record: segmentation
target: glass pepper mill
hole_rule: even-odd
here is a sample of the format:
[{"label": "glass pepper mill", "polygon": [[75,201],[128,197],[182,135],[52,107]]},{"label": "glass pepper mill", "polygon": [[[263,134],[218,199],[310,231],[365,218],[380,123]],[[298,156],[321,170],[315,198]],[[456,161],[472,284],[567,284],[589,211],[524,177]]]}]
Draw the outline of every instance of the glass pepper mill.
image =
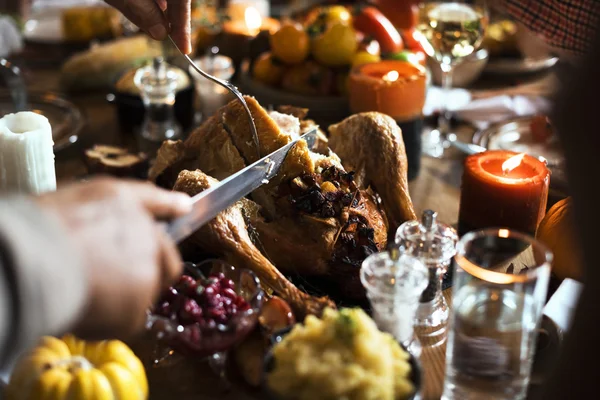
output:
[{"label": "glass pepper mill", "polygon": [[142,68],[138,69],[134,77],[134,82],[140,90],[141,95],[145,108],[144,120],[141,127],[141,135],[144,139],[155,142],[161,142],[168,139],[176,139],[180,137],[182,130],[175,118],[174,109],[175,100],[178,83],[178,76],[177,69],[165,62],[164,58],[156,57],[152,63]]},{"label": "glass pepper mill", "polygon": [[415,317],[415,330],[423,346],[438,346],[446,341],[449,312],[449,307],[442,293],[442,280],[456,252],[456,247],[458,236],[454,228],[437,221],[437,213],[431,210],[427,210],[423,212],[421,221],[407,221],[398,228],[395,240],[402,253],[408,254],[418,259],[428,268],[429,276],[428,285],[421,295]]}]

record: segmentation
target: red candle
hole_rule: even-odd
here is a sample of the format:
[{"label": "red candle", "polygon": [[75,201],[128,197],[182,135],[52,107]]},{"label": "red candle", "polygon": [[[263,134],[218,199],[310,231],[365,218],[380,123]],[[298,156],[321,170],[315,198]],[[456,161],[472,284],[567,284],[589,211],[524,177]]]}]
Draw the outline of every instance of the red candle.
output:
[{"label": "red candle", "polygon": [[531,156],[508,151],[498,150],[484,152],[467,157],[462,180],[459,220],[459,231],[461,235],[469,231],[490,227],[503,228],[509,228],[533,235],[536,231],[539,223],[545,215],[550,177],[550,172],[543,162]]}]

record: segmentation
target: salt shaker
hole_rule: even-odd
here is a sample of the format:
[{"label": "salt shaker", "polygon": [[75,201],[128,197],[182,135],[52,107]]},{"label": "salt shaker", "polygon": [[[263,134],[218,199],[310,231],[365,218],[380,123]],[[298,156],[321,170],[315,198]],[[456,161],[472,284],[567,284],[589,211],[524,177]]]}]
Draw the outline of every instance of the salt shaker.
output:
[{"label": "salt shaker", "polygon": [[437,221],[437,212],[430,210],[425,210],[422,215],[421,221],[407,221],[398,228],[395,239],[397,245],[404,254],[408,254],[420,260],[428,268],[428,285],[421,296],[416,313],[415,328],[422,344],[426,346],[437,346],[446,340],[449,314],[449,307],[442,294],[441,288],[443,276],[447,270],[456,252],[456,247],[458,236],[455,230],[450,226]]},{"label": "salt shaker", "polygon": [[401,343],[416,357],[420,356],[421,346],[414,334],[413,324],[420,297],[428,282],[428,272],[426,267],[417,259],[406,254],[400,255],[395,248],[388,252],[383,252],[370,255],[363,262],[360,274],[361,282],[365,288],[367,296],[371,305],[373,318],[379,329],[392,335]]},{"label": "salt shaker", "polygon": [[152,63],[139,69],[134,76],[134,81],[136,85],[140,90],[142,99],[146,109],[143,123],[141,129],[141,136],[148,140],[156,142],[161,142],[167,139],[175,139],[180,137],[182,129],[176,121],[174,114],[174,106],[179,76],[177,68],[166,63],[162,57],[156,57]]}]

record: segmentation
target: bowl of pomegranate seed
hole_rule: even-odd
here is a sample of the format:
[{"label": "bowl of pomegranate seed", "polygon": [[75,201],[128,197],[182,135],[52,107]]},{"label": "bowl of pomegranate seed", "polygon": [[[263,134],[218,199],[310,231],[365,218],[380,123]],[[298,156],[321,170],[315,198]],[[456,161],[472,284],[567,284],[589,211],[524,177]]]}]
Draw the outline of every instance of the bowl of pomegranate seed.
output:
[{"label": "bowl of pomegranate seed", "polygon": [[202,358],[225,352],[238,343],[256,327],[264,296],[258,278],[248,269],[239,269],[219,260],[208,260],[198,264],[185,263],[185,271],[176,283],[163,293],[155,306],[148,313],[146,328],[153,332],[158,340],[182,355]]}]

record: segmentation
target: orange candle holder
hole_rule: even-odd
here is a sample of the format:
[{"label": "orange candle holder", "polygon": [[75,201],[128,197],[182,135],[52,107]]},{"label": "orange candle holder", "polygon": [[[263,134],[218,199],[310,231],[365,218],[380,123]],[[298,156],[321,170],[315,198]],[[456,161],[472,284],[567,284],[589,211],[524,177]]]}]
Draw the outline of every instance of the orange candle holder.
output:
[{"label": "orange candle holder", "polygon": [[539,223],[545,215],[550,179],[550,172],[545,163],[531,156],[503,150],[495,150],[468,156],[465,161],[461,190],[458,231],[461,236],[470,231],[486,228],[509,228],[531,235],[535,235]]},{"label": "orange candle holder", "polygon": [[349,79],[349,101],[351,112],[356,113],[370,111],[377,111],[388,115],[399,121],[409,120],[422,115],[422,110],[425,103],[426,87],[426,72],[423,67],[406,61],[388,60],[379,62],[366,64],[356,67],[351,71]]},{"label": "orange candle holder", "polygon": [[350,73],[348,88],[349,106],[353,113],[376,111],[389,115],[396,120],[401,129],[408,162],[408,181],[417,177],[420,171],[422,147],[421,140],[423,128],[422,110],[425,102],[426,90],[426,70],[420,65],[398,60],[387,60],[355,67]]}]

